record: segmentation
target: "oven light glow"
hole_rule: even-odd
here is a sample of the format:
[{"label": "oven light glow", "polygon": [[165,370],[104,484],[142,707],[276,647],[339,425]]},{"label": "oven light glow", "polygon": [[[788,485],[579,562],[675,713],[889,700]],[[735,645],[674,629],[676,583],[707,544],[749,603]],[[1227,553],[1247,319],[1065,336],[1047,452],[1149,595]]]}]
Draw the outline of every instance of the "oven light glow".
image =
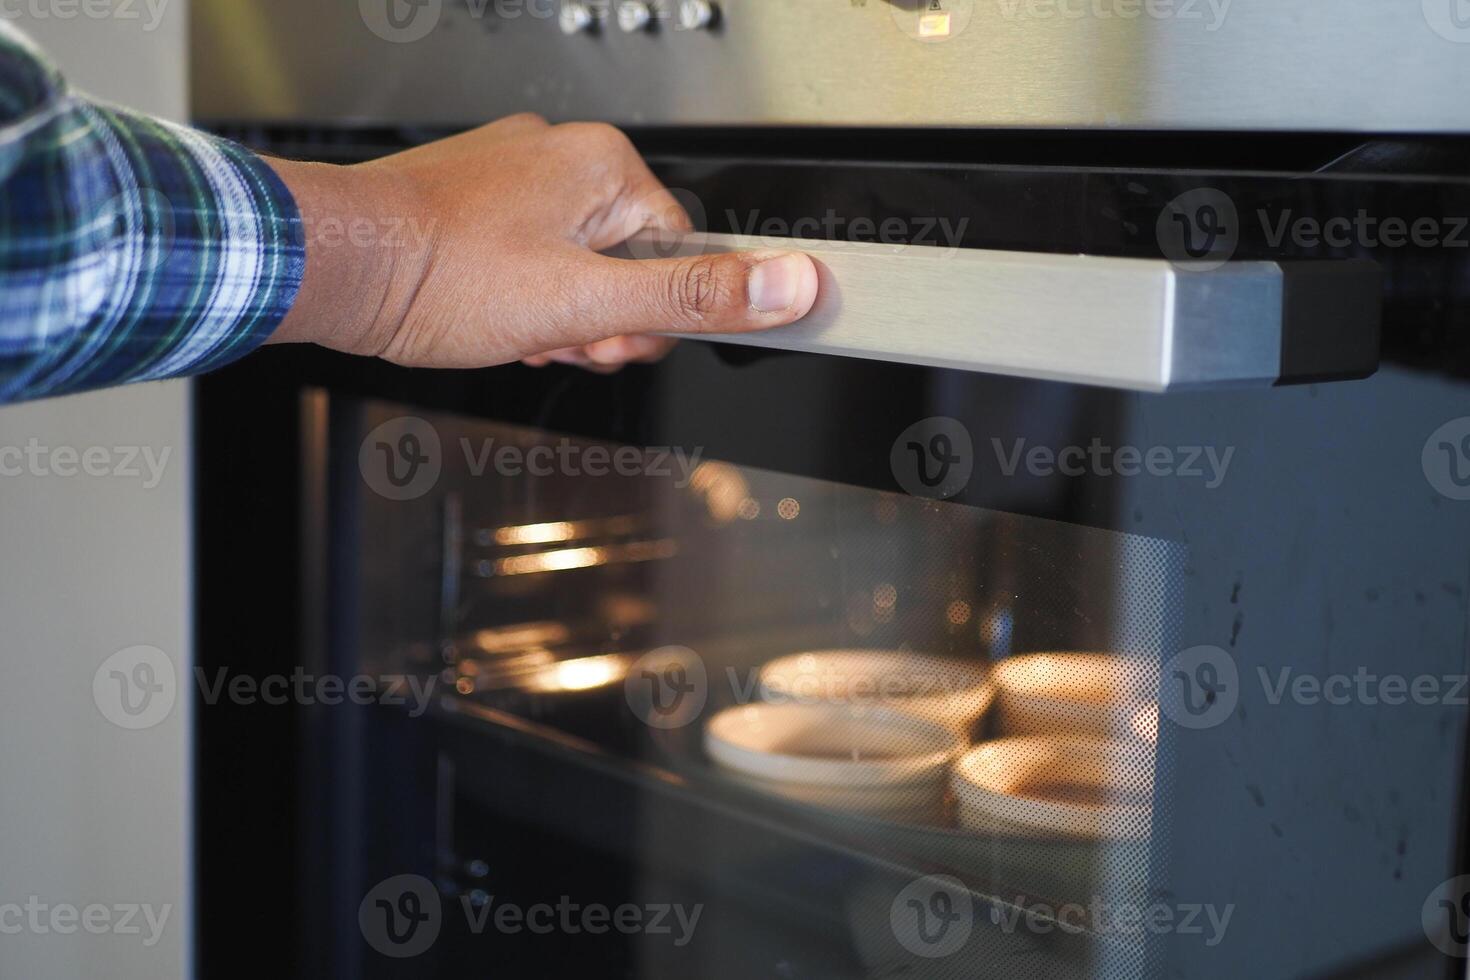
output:
[{"label": "oven light glow", "polygon": [[566,549],[503,559],[496,563],[495,572],[500,575],[530,574],[540,572],[568,570],[598,566],[607,563],[606,550],[602,548],[589,547]]},{"label": "oven light glow", "polygon": [[528,687],[533,690],[545,692],[564,692],[592,690],[622,679],[626,673],[628,664],[624,657],[617,655],[606,655],[576,659],[558,663],[541,672]]},{"label": "oven light glow", "polygon": [[492,574],[496,576],[531,574],[596,567],[612,563],[631,563],[671,558],[677,551],[677,545],[671,540],[658,540],[606,546],[569,548],[503,558],[493,563]]},{"label": "oven light glow", "polygon": [[951,36],[951,13],[930,13],[921,16],[918,23],[918,33],[920,38],[939,38]]},{"label": "oven light glow", "polygon": [[575,535],[575,525],[570,522],[548,522],[542,523],[503,527],[495,530],[495,539],[497,544],[505,546],[555,543],[571,540]]},{"label": "oven light glow", "polygon": [[690,485],[693,491],[704,496],[709,513],[712,519],[721,524],[728,524],[738,516],[745,517],[744,509],[749,497],[750,490],[747,482],[739,469],[730,464],[706,460],[697,467],[692,475]]},{"label": "oven light glow", "polygon": [[542,645],[554,645],[566,642],[571,633],[564,624],[548,622],[538,622],[513,626],[479,630],[474,635],[474,644],[477,652],[491,654],[523,651],[527,648]]}]

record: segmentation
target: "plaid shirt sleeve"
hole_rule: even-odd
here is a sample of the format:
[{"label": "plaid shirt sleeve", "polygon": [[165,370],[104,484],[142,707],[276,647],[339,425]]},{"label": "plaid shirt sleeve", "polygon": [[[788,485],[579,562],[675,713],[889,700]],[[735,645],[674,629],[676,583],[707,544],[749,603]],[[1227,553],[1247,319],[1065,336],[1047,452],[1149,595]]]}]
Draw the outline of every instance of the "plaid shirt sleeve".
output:
[{"label": "plaid shirt sleeve", "polygon": [[269,166],[239,145],[82,98],[68,90],[56,70],[26,37],[0,18],[0,403],[208,371],[241,357],[261,344],[288,313],[306,270],[302,219],[288,190]]}]

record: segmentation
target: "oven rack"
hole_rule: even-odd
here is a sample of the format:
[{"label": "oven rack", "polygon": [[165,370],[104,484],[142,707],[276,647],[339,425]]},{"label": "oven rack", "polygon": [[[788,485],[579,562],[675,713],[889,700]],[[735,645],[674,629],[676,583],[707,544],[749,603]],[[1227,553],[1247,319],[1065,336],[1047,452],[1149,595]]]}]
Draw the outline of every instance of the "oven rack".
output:
[{"label": "oven rack", "polygon": [[[723,841],[738,838],[759,842],[762,851],[780,848],[802,856],[801,868],[814,868],[828,861],[845,875],[887,882],[895,892],[908,882],[935,875],[959,881],[973,904],[975,929],[994,931],[985,944],[1006,946],[1014,956],[1051,963],[1066,975],[1088,960],[1144,957],[1141,937],[1110,935],[1056,920],[1053,909],[1087,900],[1082,894],[1029,894],[1012,883],[894,843],[893,836],[856,833],[805,807],[738,788],[709,775],[702,777],[637,759],[548,724],[473,700],[444,696],[433,714],[455,732],[445,741],[462,746],[453,766],[458,786],[481,803],[508,817],[531,821],[590,845],[614,849],[620,817],[647,821],[651,809],[667,811],[662,826],[716,825]],[[776,887],[756,884],[746,889],[749,900],[767,906],[797,903],[800,915],[831,919],[831,894],[823,892],[804,898],[791,868]],[[611,857],[672,866],[674,870],[697,875],[710,870],[696,848],[671,841],[647,841],[638,854],[610,853]],[[1015,922],[1017,915],[1027,917],[1030,927],[1005,934],[1000,923]],[[459,865],[451,843],[440,851],[446,868]],[[534,788],[524,783],[534,773]]]}]

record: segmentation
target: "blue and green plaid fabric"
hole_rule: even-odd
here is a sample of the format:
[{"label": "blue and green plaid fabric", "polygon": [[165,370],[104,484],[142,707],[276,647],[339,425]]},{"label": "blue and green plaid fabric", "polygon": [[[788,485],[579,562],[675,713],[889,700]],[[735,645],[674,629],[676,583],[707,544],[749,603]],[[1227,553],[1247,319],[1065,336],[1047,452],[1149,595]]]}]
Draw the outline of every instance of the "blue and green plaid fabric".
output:
[{"label": "blue and green plaid fabric", "polygon": [[258,347],[284,318],[297,294],[306,266],[302,221],[290,193],[268,165],[239,145],[86,99],[68,90],[58,72],[26,37],[0,18],[0,403],[62,394],[110,385],[198,373],[224,365]]}]

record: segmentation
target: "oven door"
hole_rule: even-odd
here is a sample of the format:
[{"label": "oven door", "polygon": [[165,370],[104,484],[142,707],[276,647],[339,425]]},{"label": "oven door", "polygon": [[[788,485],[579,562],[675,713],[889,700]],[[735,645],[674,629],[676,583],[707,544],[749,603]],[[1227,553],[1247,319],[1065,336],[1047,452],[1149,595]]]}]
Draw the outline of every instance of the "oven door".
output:
[{"label": "oven door", "polygon": [[[1239,212],[1329,217],[1387,199],[1437,215],[1465,205],[1464,184],[1413,179],[994,166],[891,167],[663,155],[660,174],[698,203],[719,248],[795,234],[827,240],[823,261],[845,302],[772,350],[690,341],[663,363],[604,379],[554,367],[437,375],[277,348],[200,384],[202,670],[302,678],[284,709],[225,699],[200,711],[201,897],[201,965],[224,970],[259,955],[239,945],[243,922],[288,923],[280,945],[303,975],[727,977],[1150,977],[1449,976],[1465,947],[1463,819],[1470,521],[1470,429],[1464,383],[1416,367],[1445,341],[1463,269],[1447,251],[1279,241],[1251,222],[1209,269],[1169,264],[1169,214],[1202,223],[1223,197]],[[1121,263],[1116,272],[1175,305],[1085,300],[1076,251]],[[1040,273],[998,306],[990,271],[1020,251]],[[1387,283],[1383,345],[1376,339],[1379,281]],[[902,292],[924,297],[906,334]],[[887,298],[882,329],[865,314]],[[1087,324],[1069,343],[1059,322]]]}]

